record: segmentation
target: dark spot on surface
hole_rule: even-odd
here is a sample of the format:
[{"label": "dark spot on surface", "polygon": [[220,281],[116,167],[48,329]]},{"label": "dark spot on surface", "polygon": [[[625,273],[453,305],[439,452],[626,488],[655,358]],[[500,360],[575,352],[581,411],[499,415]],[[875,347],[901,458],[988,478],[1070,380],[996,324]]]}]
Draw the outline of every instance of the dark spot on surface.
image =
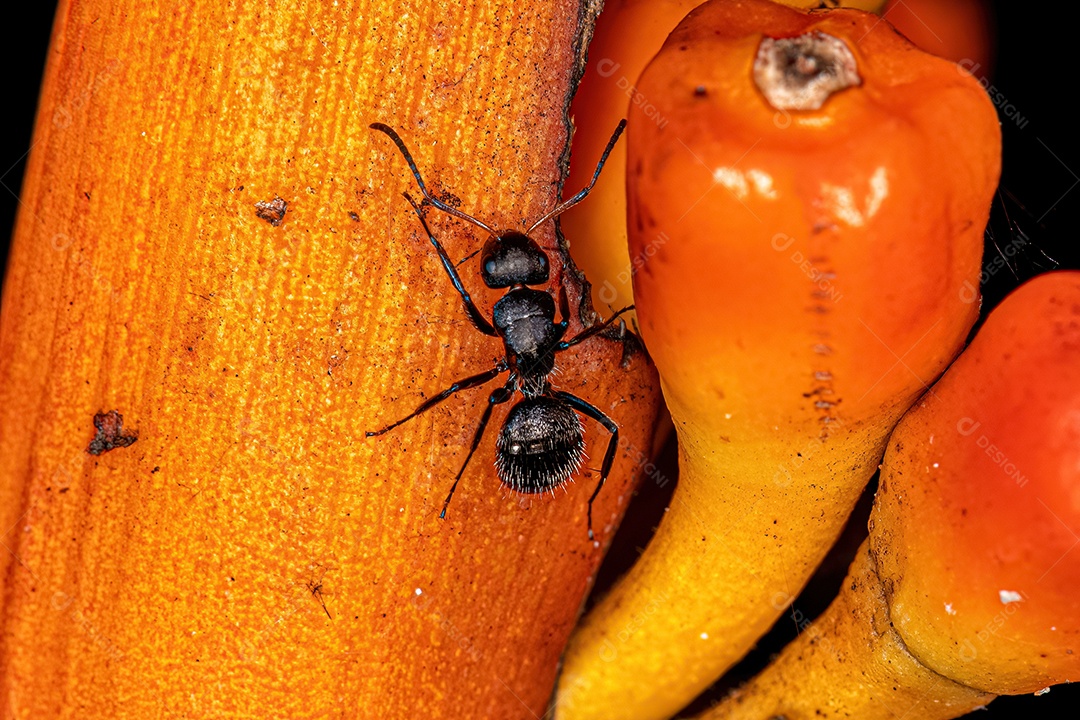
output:
[{"label": "dark spot on surface", "polygon": [[695,97],[703,97],[707,95],[707,91],[706,87],[702,85],[695,86],[694,93]]},{"label": "dark spot on surface", "polygon": [[308,589],[317,600],[323,609],[329,619],[333,620],[332,616],[329,612],[323,596],[323,586],[322,582],[315,583],[313,580],[307,583]]},{"label": "dark spot on surface", "polygon": [[351,212],[350,211],[349,216],[354,222],[359,222],[360,220],[359,214],[355,212]]},{"label": "dark spot on surface", "polygon": [[90,443],[86,450],[89,454],[97,456],[105,452],[115,449],[129,446],[137,440],[137,435],[123,435],[123,416],[115,410],[111,410],[105,413],[97,413],[92,420],[98,433]]},{"label": "dark spot on surface", "polygon": [[456,208],[460,208],[462,202],[461,198],[451,192],[443,190],[439,194],[439,199],[443,201],[443,202]]},{"label": "dark spot on surface", "polygon": [[265,220],[275,227],[280,226],[282,223],[287,210],[287,202],[276,195],[272,201],[259,201],[255,203],[256,215],[261,219]]},{"label": "dark spot on surface", "polygon": [[155,466],[150,473],[155,474],[160,471],[160,466]]}]

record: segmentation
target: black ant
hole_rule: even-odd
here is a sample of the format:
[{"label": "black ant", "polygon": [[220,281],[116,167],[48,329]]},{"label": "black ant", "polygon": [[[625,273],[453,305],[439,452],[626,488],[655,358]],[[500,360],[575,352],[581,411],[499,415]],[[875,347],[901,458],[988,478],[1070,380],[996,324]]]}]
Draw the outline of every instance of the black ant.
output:
[{"label": "black ant", "polygon": [[[575,411],[596,420],[611,433],[598,484],[588,501],[588,536],[593,540],[592,507],[610,472],[618,442],[619,427],[600,410],[577,396],[552,388],[548,379],[555,367],[555,355],[599,333],[634,306],[623,308],[606,321],[591,327],[572,338],[563,341],[570,313],[566,290],[561,288],[559,299],[560,322],[555,322],[556,304],[550,292],[529,288],[549,282],[549,259],[530,235],[536,228],[582,201],[590,193],[611,151],[626,126],[623,119],[610,138],[588,186],[540,218],[525,233],[515,230],[497,231],[481,221],[449,205],[430,194],[411,155],[399,135],[387,125],[376,122],[369,127],[385,134],[394,142],[408,164],[425,199],[418,205],[408,193],[403,193],[417,215],[444,268],[464,304],[465,311],[474,327],[485,335],[502,338],[505,356],[491,369],[456,382],[421,405],[405,417],[377,431],[367,431],[367,437],[381,435],[424,412],[461,390],[481,386],[505,372],[511,373],[505,385],[491,393],[466,458],[448,494],[439,517],[445,519],[448,506],[468,464],[481,441],[495,405],[507,403],[518,390],[524,397],[508,413],[496,442],[496,468],[501,481],[514,491],[530,494],[552,491],[566,482],[580,467],[584,453],[583,426]],[[508,290],[494,305],[491,323],[484,317],[471,299],[446,251],[432,233],[420,208],[425,203],[485,230],[490,236],[482,248],[480,276],[488,288]]]}]

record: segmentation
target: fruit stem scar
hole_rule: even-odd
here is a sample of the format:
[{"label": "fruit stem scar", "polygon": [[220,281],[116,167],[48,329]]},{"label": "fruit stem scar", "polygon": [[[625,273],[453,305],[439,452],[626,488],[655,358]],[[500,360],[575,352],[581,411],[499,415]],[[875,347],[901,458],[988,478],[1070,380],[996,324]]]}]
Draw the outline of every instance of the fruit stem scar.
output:
[{"label": "fruit stem scar", "polygon": [[817,110],[835,93],[862,83],[854,56],[846,44],[838,38],[819,31],[813,31],[802,35],[786,38],[762,38],[753,66],[754,83],[772,107],[778,110]]}]

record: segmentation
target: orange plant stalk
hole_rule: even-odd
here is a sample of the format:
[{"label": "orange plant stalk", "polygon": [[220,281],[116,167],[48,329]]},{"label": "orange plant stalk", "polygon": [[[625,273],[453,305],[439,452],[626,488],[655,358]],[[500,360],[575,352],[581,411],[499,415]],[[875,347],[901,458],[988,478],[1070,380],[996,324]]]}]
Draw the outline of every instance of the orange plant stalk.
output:
[{"label": "orange plant stalk", "polygon": [[680,443],[680,479],[669,511],[639,562],[593,610],[572,637],[560,686],[561,720],[667,719],[740,659],[800,591],[841,530],[863,487],[876,470],[892,426],[959,351],[976,317],[982,236],[1001,165],[997,114],[979,84],[953,64],[915,49],[876,16],[852,10],[806,13],[761,0],[722,0],[704,3],[683,21],[642,75],[637,87],[667,122],[654,122],[638,105],[630,113],[628,172],[630,257],[647,259],[633,277],[638,321],[657,366]]},{"label": "orange plant stalk", "polygon": [[702,720],[849,717],[884,720],[904,716],[940,720],[958,717],[987,703],[997,694],[1041,693],[1052,685],[1080,680],[1080,557],[1075,553],[1080,516],[1076,493],[1080,476],[1080,271],[1043,274],[1020,288],[993,311],[971,345],[901,423],[891,437],[870,522],[870,533],[835,601],[770,667]]},{"label": "orange plant stalk", "polygon": [[[518,2],[511,8],[422,3],[343,2],[272,8],[196,1],[179,5],[127,0],[69,0],[59,8],[0,315],[0,565],[0,716],[17,718],[216,717],[530,717],[544,713],[560,654],[602,553],[586,536],[586,507],[609,434],[586,420],[587,470],[554,497],[516,497],[501,487],[492,462],[500,408],[443,521],[437,517],[493,387],[464,392],[379,439],[363,437],[459,379],[491,367],[503,346],[473,329],[403,193],[417,188],[396,148],[367,124],[382,121],[400,130],[434,192],[499,228],[522,227],[555,205],[568,132],[564,115],[592,10],[575,2]],[[556,386],[589,400],[621,424],[623,450],[595,509],[598,538],[606,543],[625,503],[636,468],[627,453],[648,445],[658,402],[653,370],[631,344],[598,337],[560,355]],[[580,282],[564,266],[549,222],[534,233],[553,261],[553,283],[570,292],[571,335],[596,318],[579,314]],[[431,211],[427,219],[456,262],[481,246],[482,232]],[[485,313],[502,293],[482,287],[475,258],[458,269]]]}]

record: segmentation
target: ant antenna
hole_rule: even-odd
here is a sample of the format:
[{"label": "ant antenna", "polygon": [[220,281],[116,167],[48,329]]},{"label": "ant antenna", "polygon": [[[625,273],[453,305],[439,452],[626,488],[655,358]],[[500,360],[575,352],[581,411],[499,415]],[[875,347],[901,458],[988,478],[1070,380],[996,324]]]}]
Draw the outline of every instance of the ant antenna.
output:
[{"label": "ant antenna", "polygon": [[530,236],[535,229],[543,223],[561,214],[582,201],[590,192],[594,186],[609,155],[625,128],[627,121],[622,119],[610,139],[604,151],[588,186],[583,189],[571,198],[558,205],[551,211],[539,219],[526,231],[525,235]]},{"label": "ant antenna", "polygon": [[447,204],[431,195],[422,179],[421,175],[409,151],[400,136],[390,127],[381,123],[371,123],[369,127],[384,133],[393,141],[406,160],[412,172],[425,199],[433,206],[453,216],[471,223],[481,228],[493,236],[498,236],[497,232],[481,221]]}]

